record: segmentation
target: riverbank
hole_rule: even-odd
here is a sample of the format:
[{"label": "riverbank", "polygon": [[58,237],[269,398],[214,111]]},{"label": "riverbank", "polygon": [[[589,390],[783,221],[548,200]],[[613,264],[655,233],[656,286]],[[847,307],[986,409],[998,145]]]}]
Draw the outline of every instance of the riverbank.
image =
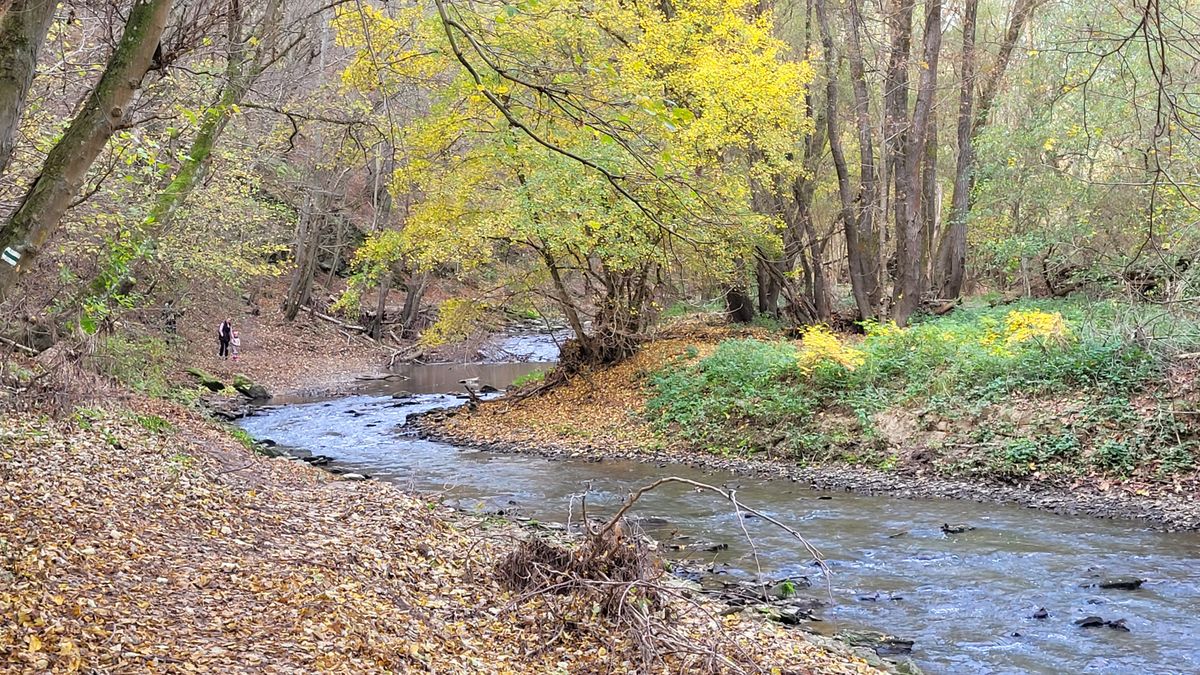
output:
[{"label": "riverbank", "polygon": [[[588,630],[559,629],[564,625],[537,596],[516,598],[490,572],[525,533],[505,521],[466,516],[379,482],[341,480],[300,463],[257,455],[232,434],[186,407],[134,396],[119,408],[82,408],[69,418],[55,421],[33,414],[6,414],[0,422],[0,659],[3,672],[121,670],[188,672],[530,672],[623,672],[636,662],[635,646],[620,629],[597,617],[585,618]],[[815,673],[867,673],[875,670],[843,649],[808,642],[802,635],[744,615],[719,616],[698,602],[674,608],[683,626],[696,635],[727,634],[728,656],[740,663]],[[670,671],[689,670],[683,657],[667,657]]]},{"label": "riverbank", "polygon": [[588,373],[554,390],[484,403],[473,411],[436,413],[419,421],[421,433],[443,440],[497,451],[684,463],[754,475],[784,477],[820,489],[1017,504],[1071,514],[1140,519],[1170,529],[1200,529],[1196,359],[1168,359],[1099,335],[1099,328],[1052,307],[1020,307],[960,316],[904,331],[879,325],[864,339],[819,332],[800,340],[707,327],[665,333],[624,364]]}]

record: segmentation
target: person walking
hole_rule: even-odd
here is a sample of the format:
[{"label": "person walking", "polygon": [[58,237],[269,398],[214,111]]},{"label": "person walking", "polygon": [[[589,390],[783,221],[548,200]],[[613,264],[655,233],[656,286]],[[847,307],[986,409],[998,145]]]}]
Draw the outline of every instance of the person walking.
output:
[{"label": "person walking", "polygon": [[241,343],[240,337],[238,331],[232,331],[231,344],[231,352],[232,360],[236,362],[239,358]]},{"label": "person walking", "polygon": [[218,329],[219,351],[219,357],[223,359],[228,358],[230,350],[230,345],[232,338],[232,324],[227,317],[221,324]]}]

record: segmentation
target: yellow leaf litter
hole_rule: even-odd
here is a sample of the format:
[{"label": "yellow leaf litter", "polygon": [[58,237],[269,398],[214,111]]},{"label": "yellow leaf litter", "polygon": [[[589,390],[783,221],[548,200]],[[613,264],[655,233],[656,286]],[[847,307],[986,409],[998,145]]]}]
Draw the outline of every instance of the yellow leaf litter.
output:
[{"label": "yellow leaf litter", "polygon": [[[225,673],[633,673],[635,649],[620,630],[557,633],[560,626],[537,598],[518,603],[492,578],[493,565],[525,533],[511,524],[465,517],[383,483],[342,481],[306,465],[254,455],[217,426],[174,404],[141,400],[120,409],[90,411],[59,422],[33,415],[5,413],[0,421],[0,672]],[[699,635],[712,633],[718,619],[737,645],[730,650],[771,672],[812,673],[875,673],[858,657],[812,644],[800,635],[754,619],[683,610],[682,625]],[[169,420],[171,429],[145,423],[147,414]],[[663,672],[684,672],[691,666],[667,661]]]}]

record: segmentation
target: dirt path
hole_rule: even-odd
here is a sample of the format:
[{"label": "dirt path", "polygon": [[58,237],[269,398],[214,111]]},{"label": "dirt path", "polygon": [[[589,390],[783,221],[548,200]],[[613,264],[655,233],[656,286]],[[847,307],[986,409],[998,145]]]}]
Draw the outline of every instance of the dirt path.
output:
[{"label": "dirt path", "polygon": [[336,325],[304,312],[293,322],[286,321],[276,302],[262,302],[257,307],[241,306],[227,311],[241,339],[241,353],[237,361],[218,358],[216,331],[223,316],[214,310],[203,313],[180,325],[179,335],[183,353],[181,362],[187,366],[199,367],[225,380],[240,372],[277,395],[324,394],[343,391],[352,384],[356,375],[375,373],[386,367],[392,349],[358,334],[341,329]]}]

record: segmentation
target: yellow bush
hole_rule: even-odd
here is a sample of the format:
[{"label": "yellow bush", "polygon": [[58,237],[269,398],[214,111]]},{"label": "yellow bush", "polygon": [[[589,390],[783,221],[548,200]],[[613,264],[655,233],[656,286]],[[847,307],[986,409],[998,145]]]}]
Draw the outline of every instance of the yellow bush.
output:
[{"label": "yellow bush", "polygon": [[843,344],[829,328],[821,325],[808,327],[804,332],[801,346],[797,354],[797,360],[800,370],[805,373],[809,373],[819,363],[829,361],[839,363],[848,370],[852,370],[864,363],[866,358],[866,353]]},{"label": "yellow bush", "polygon": [[997,355],[1012,356],[1011,348],[1031,341],[1043,346],[1051,344],[1062,344],[1071,338],[1071,332],[1063,316],[1057,312],[1045,312],[1037,310],[1014,310],[1007,314],[1002,325],[994,320],[984,321],[986,332],[980,342]]},{"label": "yellow bush", "polygon": [[1057,312],[1052,313],[1035,310],[1027,311],[1013,311],[1008,313],[1005,319],[1005,342],[1011,345],[1032,340],[1036,340],[1044,344],[1049,342],[1060,343],[1065,342],[1071,335],[1070,330],[1061,314]]},{"label": "yellow bush", "polygon": [[871,320],[863,323],[864,331],[868,337],[888,337],[901,334],[904,331],[892,320],[881,322]]}]

